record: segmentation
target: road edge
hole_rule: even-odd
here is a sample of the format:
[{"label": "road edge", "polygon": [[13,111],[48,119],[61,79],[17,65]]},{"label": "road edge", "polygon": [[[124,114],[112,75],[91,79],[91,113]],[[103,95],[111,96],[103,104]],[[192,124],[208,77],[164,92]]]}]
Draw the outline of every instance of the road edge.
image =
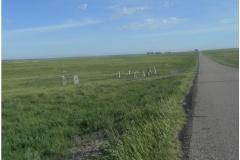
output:
[{"label": "road edge", "polygon": [[183,107],[184,107],[187,119],[185,124],[184,124],[183,128],[179,133],[179,139],[182,144],[181,148],[183,153],[182,158],[184,160],[189,160],[189,156],[190,144],[192,132],[192,124],[194,112],[194,109],[196,102],[195,100],[197,92],[197,86],[196,82],[198,77],[199,65],[199,58],[195,75],[193,79],[188,93],[185,97],[183,103]]}]

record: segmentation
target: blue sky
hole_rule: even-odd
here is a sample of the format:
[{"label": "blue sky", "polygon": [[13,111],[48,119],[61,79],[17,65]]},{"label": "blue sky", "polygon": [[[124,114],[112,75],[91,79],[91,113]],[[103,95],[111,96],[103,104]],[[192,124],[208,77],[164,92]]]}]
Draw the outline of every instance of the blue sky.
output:
[{"label": "blue sky", "polygon": [[148,52],[187,51],[196,49],[237,48],[239,44],[239,10],[238,0],[138,0],[37,0],[2,0],[2,59],[23,59],[48,58],[89,56],[127,54],[139,54]]}]

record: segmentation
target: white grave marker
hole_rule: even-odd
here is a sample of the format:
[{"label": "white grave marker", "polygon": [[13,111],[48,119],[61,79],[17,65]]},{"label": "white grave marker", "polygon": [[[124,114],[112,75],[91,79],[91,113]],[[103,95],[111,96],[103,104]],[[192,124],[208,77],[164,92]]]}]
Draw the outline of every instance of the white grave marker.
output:
[{"label": "white grave marker", "polygon": [[73,80],[74,85],[75,84],[79,84],[79,79],[77,75],[74,75]]},{"label": "white grave marker", "polygon": [[134,72],[134,78],[137,78],[137,72]]},{"label": "white grave marker", "polygon": [[150,68],[148,68],[148,76],[152,75],[150,74],[152,73]]},{"label": "white grave marker", "polygon": [[142,76],[145,77],[145,73],[143,69]]},{"label": "white grave marker", "polygon": [[157,73],[155,67],[154,68],[154,74],[156,74]]},{"label": "white grave marker", "polygon": [[65,76],[63,74],[62,76],[62,86],[66,86],[66,82],[67,84]]},{"label": "white grave marker", "polygon": [[120,79],[120,71],[118,74],[118,75]]}]

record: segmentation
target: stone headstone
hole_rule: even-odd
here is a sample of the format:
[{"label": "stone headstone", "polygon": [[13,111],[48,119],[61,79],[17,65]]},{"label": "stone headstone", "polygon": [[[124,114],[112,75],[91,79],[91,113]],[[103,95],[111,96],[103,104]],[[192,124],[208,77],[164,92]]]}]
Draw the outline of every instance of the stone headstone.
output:
[{"label": "stone headstone", "polygon": [[79,84],[79,79],[77,75],[74,75],[73,80],[74,85],[75,84]]},{"label": "stone headstone", "polygon": [[62,79],[62,86],[66,86],[67,82],[65,76],[63,74]]},{"label": "stone headstone", "polygon": [[134,78],[137,78],[137,72],[134,72]]},{"label": "stone headstone", "polygon": [[130,72],[129,70],[129,74],[130,76]]},{"label": "stone headstone", "polygon": [[118,75],[120,79],[121,74],[120,76],[120,71],[118,74]]},{"label": "stone headstone", "polygon": [[151,75],[152,73],[152,72],[151,68],[148,68],[148,75]]},{"label": "stone headstone", "polygon": [[143,71],[142,74],[143,77],[145,77],[145,71]]},{"label": "stone headstone", "polygon": [[154,66],[154,74],[158,73],[157,72]]}]

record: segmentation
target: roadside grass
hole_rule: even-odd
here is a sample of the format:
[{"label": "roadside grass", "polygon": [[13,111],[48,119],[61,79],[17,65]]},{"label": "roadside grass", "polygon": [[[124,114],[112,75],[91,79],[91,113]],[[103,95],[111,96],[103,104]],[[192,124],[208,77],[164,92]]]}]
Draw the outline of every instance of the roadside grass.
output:
[{"label": "roadside grass", "polygon": [[235,67],[239,68],[239,48],[234,48],[230,49],[225,49],[213,50],[209,50],[203,51],[203,53],[213,60],[217,62],[228,66]]},{"label": "roadside grass", "polygon": [[[120,160],[131,159],[181,159],[181,144],[178,139],[178,132],[180,131],[185,120],[185,114],[181,102],[183,98],[187,93],[192,79],[197,67],[197,54],[193,53],[188,53],[184,54],[123,56],[83,58],[30,61],[2,61],[2,159],[70,159],[86,146],[89,148],[86,152],[92,151],[91,148],[98,142],[100,152],[90,154],[87,158],[98,159]],[[148,67],[156,67],[158,73],[147,78],[140,76],[142,69],[146,71]],[[118,77],[116,73],[121,72],[127,72],[130,70],[132,72],[136,70],[140,71],[138,79],[133,79],[132,75]],[[80,81],[80,85],[72,85],[72,74],[78,74]],[[55,78],[63,74],[67,76],[67,86],[61,86],[61,78]],[[170,70],[178,70],[184,67],[178,75],[170,75]],[[84,150],[80,152],[85,156]]]}]

